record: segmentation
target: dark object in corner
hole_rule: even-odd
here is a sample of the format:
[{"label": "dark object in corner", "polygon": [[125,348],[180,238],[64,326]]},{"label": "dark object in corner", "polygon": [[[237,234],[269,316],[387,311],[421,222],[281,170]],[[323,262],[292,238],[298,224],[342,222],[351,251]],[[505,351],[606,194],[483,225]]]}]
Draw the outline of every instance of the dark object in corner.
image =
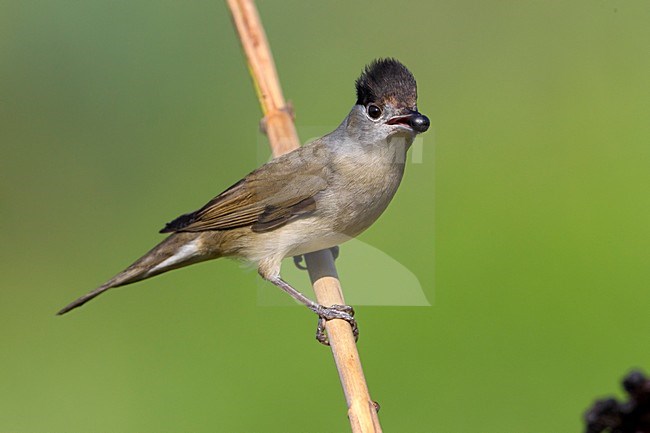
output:
[{"label": "dark object in corner", "polygon": [[585,413],[584,417],[586,424],[585,433],[650,433],[650,380],[641,371],[633,371],[624,378],[622,385],[629,397],[629,402],[620,402],[613,398],[597,400]]}]

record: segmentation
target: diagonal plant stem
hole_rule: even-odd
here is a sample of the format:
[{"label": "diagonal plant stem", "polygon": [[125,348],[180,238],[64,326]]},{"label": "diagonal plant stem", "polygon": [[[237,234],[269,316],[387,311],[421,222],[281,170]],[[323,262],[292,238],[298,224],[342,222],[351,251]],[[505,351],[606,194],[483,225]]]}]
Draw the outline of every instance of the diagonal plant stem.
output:
[{"label": "diagonal plant stem", "polygon": [[[227,0],[248,64],[264,115],[263,124],[275,157],[298,148],[300,144],[293,120],[292,113],[283,96],[275,66],[265,33],[253,0]],[[349,324],[343,320],[336,319],[326,322],[326,329],[348,407],[348,415],[353,433],[381,433],[376,407],[370,397],[352,330]],[[323,305],[345,304],[331,252],[326,250],[307,254],[305,258],[310,276],[318,302]]]}]

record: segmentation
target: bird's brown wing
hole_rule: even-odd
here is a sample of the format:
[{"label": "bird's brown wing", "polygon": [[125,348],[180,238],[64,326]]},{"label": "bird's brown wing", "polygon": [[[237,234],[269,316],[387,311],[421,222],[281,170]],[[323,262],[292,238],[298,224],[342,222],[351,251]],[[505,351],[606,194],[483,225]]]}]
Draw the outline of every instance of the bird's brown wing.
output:
[{"label": "bird's brown wing", "polygon": [[178,232],[195,232],[211,230],[225,230],[248,226],[255,232],[271,231],[298,217],[313,213],[317,205],[315,196],[327,187],[328,168],[323,158],[310,159],[309,165],[299,150],[272,161],[256,170],[209,202],[199,210],[179,217],[167,224],[161,233]]}]

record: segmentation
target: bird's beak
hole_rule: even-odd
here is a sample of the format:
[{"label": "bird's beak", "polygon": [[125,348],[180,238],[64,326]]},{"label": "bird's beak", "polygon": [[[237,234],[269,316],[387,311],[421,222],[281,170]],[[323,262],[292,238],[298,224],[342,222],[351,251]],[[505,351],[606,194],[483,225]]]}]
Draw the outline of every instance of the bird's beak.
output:
[{"label": "bird's beak", "polygon": [[417,133],[422,133],[428,130],[430,123],[429,118],[417,111],[410,111],[409,109],[409,113],[405,115],[395,116],[389,119],[386,123],[391,125],[398,124],[403,125],[409,127]]}]

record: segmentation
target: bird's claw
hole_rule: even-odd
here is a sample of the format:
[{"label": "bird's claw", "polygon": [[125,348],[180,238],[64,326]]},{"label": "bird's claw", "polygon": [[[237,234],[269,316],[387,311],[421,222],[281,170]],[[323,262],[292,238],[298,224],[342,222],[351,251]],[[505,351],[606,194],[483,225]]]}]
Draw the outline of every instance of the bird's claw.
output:
[{"label": "bird's claw", "polygon": [[302,264],[304,259],[304,256],[302,255],[297,255],[299,256],[294,256],[293,259],[295,266],[300,270],[307,270],[307,268],[306,266]]},{"label": "bird's claw", "polygon": [[[299,256],[294,256],[293,259],[295,266],[300,270],[307,270],[307,266],[303,265],[304,256],[302,255],[297,255]],[[334,261],[335,260],[339,257],[339,252],[340,250],[338,246],[335,246],[330,248]]]},{"label": "bird's claw", "polygon": [[358,341],[359,332],[357,323],[353,316],[354,316],[354,310],[351,306],[345,305],[333,305],[330,307],[326,307],[320,306],[315,312],[318,314],[319,318],[316,335],[316,339],[322,344],[329,346],[329,339],[328,339],[325,327],[326,322],[330,320],[339,319],[347,321],[351,326],[355,342]]}]

